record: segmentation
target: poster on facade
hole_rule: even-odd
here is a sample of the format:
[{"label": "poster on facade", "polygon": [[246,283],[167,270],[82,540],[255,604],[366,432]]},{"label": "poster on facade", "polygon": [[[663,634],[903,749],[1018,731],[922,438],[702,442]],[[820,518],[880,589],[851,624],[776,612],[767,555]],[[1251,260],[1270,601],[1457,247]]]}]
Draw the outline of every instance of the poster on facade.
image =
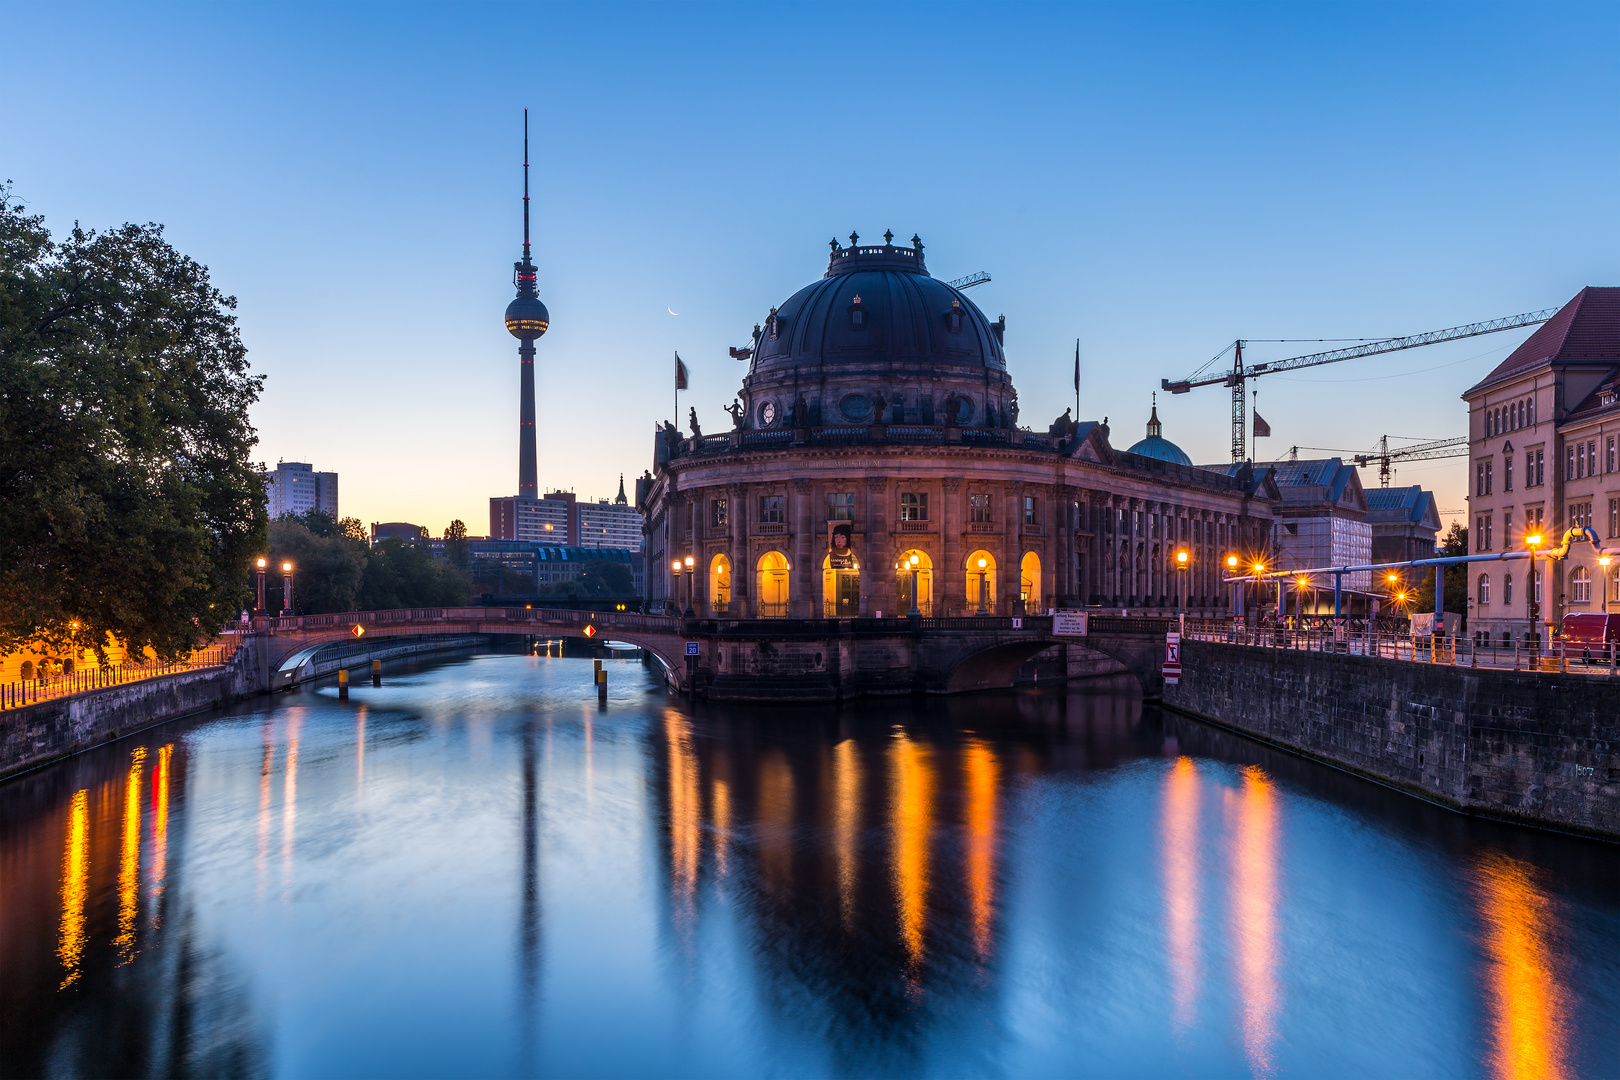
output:
[{"label": "poster on facade", "polygon": [[1086,612],[1080,611],[1055,610],[1053,614],[1053,632],[1055,636],[1062,636],[1085,637],[1088,633],[1088,616]]},{"label": "poster on facade", "polygon": [[845,570],[854,568],[854,558],[851,545],[852,541],[852,523],[848,521],[828,522],[828,553],[830,569]]}]

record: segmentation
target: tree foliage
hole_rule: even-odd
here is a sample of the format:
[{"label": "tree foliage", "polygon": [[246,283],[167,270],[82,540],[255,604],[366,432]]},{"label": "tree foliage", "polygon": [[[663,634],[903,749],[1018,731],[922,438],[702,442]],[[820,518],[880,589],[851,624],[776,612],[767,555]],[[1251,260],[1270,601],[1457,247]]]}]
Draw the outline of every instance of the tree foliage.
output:
[{"label": "tree foliage", "polygon": [[465,523],[459,519],[455,519],[446,528],[443,535],[446,557],[454,565],[465,570],[469,561],[469,548]]},{"label": "tree foliage", "polygon": [[589,564],[576,579],[555,583],[547,587],[546,591],[553,594],[583,596],[622,596],[633,595],[633,577],[630,567],[623,563],[602,561]]},{"label": "tree foliage", "polygon": [[[1467,563],[1459,567],[1448,567],[1445,574],[1444,611],[1465,615],[1466,622],[1469,592]],[[1438,546],[1438,554],[1442,556],[1462,556],[1468,554],[1468,528],[1455,520]],[[1434,592],[1433,569],[1429,568],[1417,589],[1409,610],[1414,613],[1434,612]]]},{"label": "tree foliage", "polygon": [[234,618],[249,596],[249,560],[263,550],[267,525],[262,467],[247,458],[257,439],[246,414],[262,389],[262,376],[251,375],[233,311],[236,301],[213,288],[207,270],[166,243],[160,226],[127,224],[102,234],[75,226],[60,242],[10,197],[8,187],[0,188],[0,591],[0,654],[32,643],[100,651],[110,636],[134,651],[148,646],[168,658],[203,643]]},{"label": "tree foliage", "polygon": [[465,576],[453,567],[435,562],[421,543],[397,539],[384,540],[374,548],[356,536],[360,528],[357,519],[346,518],[337,523],[320,510],[298,516],[288,515],[269,524],[272,578],[267,584],[267,597],[272,610],[281,609],[281,579],[276,570],[285,560],[294,563],[294,612],[306,614],[416,607],[457,606],[468,602],[469,585]]}]

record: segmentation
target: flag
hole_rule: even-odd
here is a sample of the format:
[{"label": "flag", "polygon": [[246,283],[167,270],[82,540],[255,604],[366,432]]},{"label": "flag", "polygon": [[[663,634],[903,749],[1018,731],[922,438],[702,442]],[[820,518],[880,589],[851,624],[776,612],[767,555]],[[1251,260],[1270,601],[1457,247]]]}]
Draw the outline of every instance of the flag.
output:
[{"label": "flag", "polygon": [[1074,370],[1074,388],[1078,394],[1080,384],[1080,363],[1079,342],[1077,338],[1075,353]]},{"label": "flag", "polygon": [[1253,433],[1254,437],[1271,437],[1271,430],[1269,425],[1256,410],[1253,414]]},{"label": "flag", "polygon": [[688,372],[677,351],[675,354],[676,366],[676,391],[683,390],[688,388]]}]

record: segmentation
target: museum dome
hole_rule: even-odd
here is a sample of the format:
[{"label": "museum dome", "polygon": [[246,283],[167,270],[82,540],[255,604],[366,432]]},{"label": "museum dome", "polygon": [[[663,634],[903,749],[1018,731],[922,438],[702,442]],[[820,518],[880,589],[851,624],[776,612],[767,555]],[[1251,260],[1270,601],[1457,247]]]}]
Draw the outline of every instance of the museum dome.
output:
[{"label": "museum dome", "polygon": [[1146,437],[1128,448],[1128,453],[1187,466],[1192,466],[1191,458],[1174,443],[1162,437],[1162,425],[1157,416],[1155,400],[1146,429]]},{"label": "museum dome", "polygon": [[930,276],[924,262],[922,241],[914,235],[909,245],[892,245],[893,233],[884,233],[884,245],[860,246],[858,234],[851,234],[849,247],[832,240],[828,269],[822,279],[799,290],[769,313],[756,338],[750,379],[771,381],[784,375],[834,374],[831,369],[887,370],[941,368],[952,374],[1006,369],[1002,343],[1005,319],[991,321],[960,290]]}]

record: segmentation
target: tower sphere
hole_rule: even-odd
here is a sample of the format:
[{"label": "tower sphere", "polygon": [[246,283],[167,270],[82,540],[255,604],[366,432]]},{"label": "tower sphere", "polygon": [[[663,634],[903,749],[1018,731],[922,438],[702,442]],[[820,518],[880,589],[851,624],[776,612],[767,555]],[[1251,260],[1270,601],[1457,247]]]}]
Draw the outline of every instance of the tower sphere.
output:
[{"label": "tower sphere", "polygon": [[549,326],[549,311],[543,302],[537,298],[519,296],[508,305],[505,314],[505,325],[512,335],[520,340],[531,341],[543,336]]}]

